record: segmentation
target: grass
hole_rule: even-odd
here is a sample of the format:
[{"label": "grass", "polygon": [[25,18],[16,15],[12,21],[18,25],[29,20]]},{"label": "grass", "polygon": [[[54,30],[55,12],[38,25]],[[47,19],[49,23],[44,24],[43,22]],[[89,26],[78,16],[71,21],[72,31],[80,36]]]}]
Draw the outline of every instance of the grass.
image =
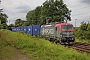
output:
[{"label": "grass", "polygon": [[3,59],[8,58],[8,59],[13,57],[14,56],[14,52],[12,48],[13,47],[8,46],[6,47],[2,47],[4,48],[0,49],[1,54],[0,52],[0,59]]},{"label": "grass", "polygon": [[86,43],[90,44],[90,40],[85,39],[87,40],[85,40],[76,38],[76,42],[79,42]]},{"label": "grass", "polygon": [[[9,45],[14,47],[21,51],[23,53],[30,57],[31,60],[90,60],[90,55],[85,54],[87,53],[82,53],[75,51],[77,50],[70,49],[59,44],[57,44],[50,42],[49,41],[42,38],[38,37],[37,38],[27,34],[19,32],[12,32],[7,30],[4,30],[0,31],[0,34],[2,34],[1,37],[2,39],[0,41],[3,40],[4,41],[1,46],[3,47]],[[2,55],[1,58],[3,57]]]},{"label": "grass", "polygon": [[[7,59],[5,58],[9,59],[13,57],[14,56],[14,52],[13,49],[5,39],[7,38],[2,37],[2,34],[0,29],[0,59]],[[4,34],[3,33],[3,35],[4,35]]]}]

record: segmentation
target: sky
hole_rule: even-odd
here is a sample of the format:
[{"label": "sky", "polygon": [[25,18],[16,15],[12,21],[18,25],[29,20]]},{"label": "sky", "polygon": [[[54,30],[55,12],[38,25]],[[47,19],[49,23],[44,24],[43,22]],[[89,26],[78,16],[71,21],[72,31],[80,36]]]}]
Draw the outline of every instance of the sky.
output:
[{"label": "sky", "polygon": [[[7,14],[8,16],[8,23],[6,24],[10,24],[15,22],[15,20],[19,18],[23,20],[26,20],[26,15],[29,11],[34,9],[38,6],[40,6],[47,0],[1,0],[0,8],[3,8],[3,13]],[[90,22],[90,0],[62,0],[64,1],[64,5],[65,3],[69,9],[69,10],[73,11],[71,13],[71,18],[73,20],[68,23],[72,23],[75,27],[75,21],[76,23],[76,27],[79,27],[81,23],[81,22],[85,21],[83,22]]]}]

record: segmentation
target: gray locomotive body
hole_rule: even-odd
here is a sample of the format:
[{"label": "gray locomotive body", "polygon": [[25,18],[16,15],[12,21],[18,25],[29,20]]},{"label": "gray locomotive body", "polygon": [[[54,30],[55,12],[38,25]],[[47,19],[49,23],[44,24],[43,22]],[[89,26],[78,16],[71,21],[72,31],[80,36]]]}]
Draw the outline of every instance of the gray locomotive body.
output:
[{"label": "gray locomotive body", "polygon": [[46,38],[47,39],[51,41],[55,41],[57,43],[58,42],[62,44],[73,44],[74,40],[75,42],[74,31],[69,31],[65,30],[65,31],[62,30],[62,26],[60,27],[61,26],[51,25],[44,25],[42,26],[41,27],[40,34],[41,36]]}]

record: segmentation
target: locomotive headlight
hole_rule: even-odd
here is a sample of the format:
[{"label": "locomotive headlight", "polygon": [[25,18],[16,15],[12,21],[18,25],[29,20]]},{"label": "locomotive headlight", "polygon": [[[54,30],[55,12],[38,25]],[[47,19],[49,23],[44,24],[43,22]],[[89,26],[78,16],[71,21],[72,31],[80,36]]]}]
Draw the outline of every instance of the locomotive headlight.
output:
[{"label": "locomotive headlight", "polygon": [[75,36],[73,33],[73,38]]},{"label": "locomotive headlight", "polygon": [[62,37],[62,33],[60,33],[60,37]]},{"label": "locomotive headlight", "polygon": [[74,37],[75,36],[73,32],[72,36]]},{"label": "locomotive headlight", "polygon": [[63,36],[61,35],[60,35],[61,37]]}]

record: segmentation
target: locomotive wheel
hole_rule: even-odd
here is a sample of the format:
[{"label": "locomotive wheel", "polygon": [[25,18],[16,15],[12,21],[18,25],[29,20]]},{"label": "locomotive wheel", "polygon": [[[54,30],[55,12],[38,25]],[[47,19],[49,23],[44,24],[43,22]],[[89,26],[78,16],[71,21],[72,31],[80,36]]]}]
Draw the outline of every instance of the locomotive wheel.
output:
[{"label": "locomotive wheel", "polygon": [[59,42],[55,41],[56,44]]},{"label": "locomotive wheel", "polygon": [[50,38],[50,42],[53,42],[55,40],[52,38]]},{"label": "locomotive wheel", "polygon": [[60,40],[56,40],[55,43],[57,44],[59,41]]},{"label": "locomotive wheel", "polygon": [[61,40],[59,40],[60,44],[63,44]]},{"label": "locomotive wheel", "polygon": [[69,42],[69,44],[67,45],[72,46],[73,44],[73,42]]},{"label": "locomotive wheel", "polygon": [[55,40],[53,37],[52,40],[53,44]]}]

